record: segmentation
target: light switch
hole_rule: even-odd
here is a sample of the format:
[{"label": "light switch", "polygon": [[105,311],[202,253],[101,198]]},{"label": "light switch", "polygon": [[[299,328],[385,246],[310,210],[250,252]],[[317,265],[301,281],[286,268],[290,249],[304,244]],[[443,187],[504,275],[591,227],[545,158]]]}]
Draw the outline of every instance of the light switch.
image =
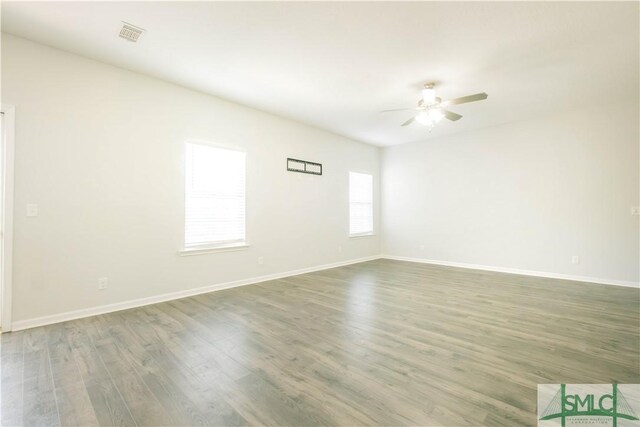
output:
[{"label": "light switch", "polygon": [[37,217],[38,215],[38,205],[36,204],[27,204],[27,214],[26,212],[27,217]]},{"label": "light switch", "polygon": [[635,206],[637,207],[631,207],[631,215],[638,216],[636,215],[640,215],[640,207]]}]

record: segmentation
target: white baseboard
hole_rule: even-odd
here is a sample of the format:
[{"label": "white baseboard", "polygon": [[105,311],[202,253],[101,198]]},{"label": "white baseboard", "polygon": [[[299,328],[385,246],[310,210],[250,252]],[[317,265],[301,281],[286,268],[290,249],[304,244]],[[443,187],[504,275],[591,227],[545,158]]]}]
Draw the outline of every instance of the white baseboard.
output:
[{"label": "white baseboard", "polygon": [[13,322],[11,330],[17,331],[42,326],[108,313],[174,300],[196,295],[273,280],[353,264],[379,259],[380,255],[372,256],[327,264],[284,272],[223,283],[181,291],[174,292],[148,297],[95,307],[77,310],[41,317]]},{"label": "white baseboard", "polygon": [[323,270],[379,259],[385,259],[420,263],[489,271],[575,281],[638,288],[640,283],[636,282],[615,280],[518,269],[445,261],[389,255],[378,255],[344,261],[279,273],[240,280],[180,291],[95,307],[13,322],[11,331],[17,331],[82,318],[153,304],[174,300],[196,295],[237,287]]},{"label": "white baseboard", "polygon": [[640,283],[636,282],[607,279],[583,276],[578,276],[563,274],[538,271],[525,270],[510,268],[481,265],[455,262],[443,261],[419,258],[388,255],[381,255],[380,258],[394,260],[420,263],[456,267],[470,269],[490,271],[540,277],[575,281],[637,288],[640,287]]}]

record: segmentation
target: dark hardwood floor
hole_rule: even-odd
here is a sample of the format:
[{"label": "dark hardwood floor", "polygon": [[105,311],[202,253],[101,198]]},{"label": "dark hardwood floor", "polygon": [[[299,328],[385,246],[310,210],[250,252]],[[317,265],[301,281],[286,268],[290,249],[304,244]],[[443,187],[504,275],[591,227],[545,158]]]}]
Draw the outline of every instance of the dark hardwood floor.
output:
[{"label": "dark hardwood floor", "polygon": [[538,383],[640,383],[640,289],[627,288],[383,260],[377,260],[90,318],[6,334],[1,336],[2,398],[2,425],[297,425],[536,425],[536,387]]}]

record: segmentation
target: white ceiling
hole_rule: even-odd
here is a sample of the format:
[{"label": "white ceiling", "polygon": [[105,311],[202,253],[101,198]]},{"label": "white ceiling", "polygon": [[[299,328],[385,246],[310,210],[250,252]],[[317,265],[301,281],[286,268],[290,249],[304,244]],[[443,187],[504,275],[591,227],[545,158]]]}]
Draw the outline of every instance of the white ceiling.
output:
[{"label": "white ceiling", "polygon": [[[42,43],[176,83],[376,145],[392,145],[529,118],[595,103],[603,104],[620,99],[638,100],[639,3],[571,2],[151,2],[2,2],[2,30]],[[431,134],[417,124],[403,129],[399,125],[411,116],[409,112],[379,114],[379,110],[415,106],[424,81],[438,81],[438,95],[446,99],[484,91],[490,94],[488,100],[450,108],[465,117],[457,122],[442,121]],[[137,45],[116,37],[123,20],[148,30]]]}]

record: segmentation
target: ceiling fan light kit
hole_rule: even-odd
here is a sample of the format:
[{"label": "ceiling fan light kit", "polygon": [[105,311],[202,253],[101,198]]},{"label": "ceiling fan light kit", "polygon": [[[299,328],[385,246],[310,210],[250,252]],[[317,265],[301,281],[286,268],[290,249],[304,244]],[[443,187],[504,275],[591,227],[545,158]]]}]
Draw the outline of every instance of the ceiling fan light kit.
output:
[{"label": "ceiling fan light kit", "polygon": [[442,112],[440,108],[432,108],[427,110],[419,112],[415,118],[417,122],[424,125],[429,126],[429,131],[441,120],[445,117],[444,113]]},{"label": "ceiling fan light kit", "polygon": [[483,100],[489,96],[485,93],[479,93],[449,100],[443,102],[440,98],[436,96],[435,87],[435,83],[426,83],[421,92],[422,97],[418,102],[418,107],[411,109],[401,109],[385,110],[381,112],[405,111],[410,110],[419,111],[416,115],[405,122],[400,126],[406,126],[416,121],[420,124],[427,126],[430,132],[438,122],[445,118],[451,121],[456,121],[463,117],[461,115],[445,109],[444,107]]}]

